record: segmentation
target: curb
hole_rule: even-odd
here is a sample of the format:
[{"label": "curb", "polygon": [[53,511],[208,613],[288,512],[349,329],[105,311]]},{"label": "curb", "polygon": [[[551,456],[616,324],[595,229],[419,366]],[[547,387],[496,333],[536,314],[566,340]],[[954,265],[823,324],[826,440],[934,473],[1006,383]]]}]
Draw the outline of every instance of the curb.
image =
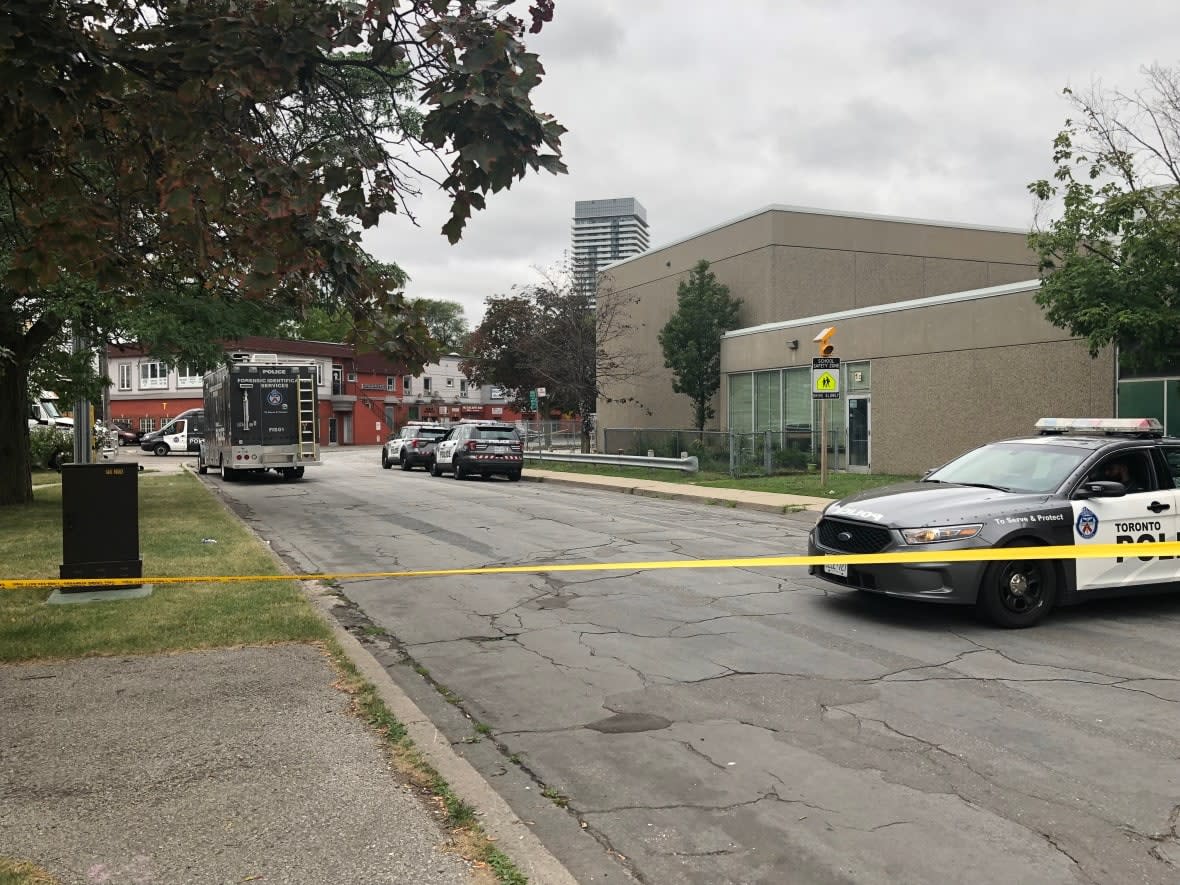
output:
[{"label": "curb", "polygon": [[487,781],[468,761],[454,752],[448,740],[421,710],[401,689],[383,667],[353,635],[340,624],[333,614],[329,595],[322,593],[312,584],[302,582],[305,595],[330,628],[337,643],[365,679],[372,683],[382,701],[392,714],[405,728],[415,747],[458,796],[478,810],[480,825],[530,881],[550,885],[578,885],[577,881],[564,865],[552,854]]},{"label": "curb", "polygon": [[596,488],[602,490],[652,498],[693,502],[709,505],[731,506],[736,509],[752,510],[787,515],[801,515],[809,513],[816,513],[835,499],[821,499],[814,503],[793,505],[789,503],[775,504],[757,501],[748,501],[722,495],[687,494],[680,492],[650,489],[639,486],[626,486],[608,485],[578,478],[571,478],[529,475],[526,471],[521,479],[533,482]]}]

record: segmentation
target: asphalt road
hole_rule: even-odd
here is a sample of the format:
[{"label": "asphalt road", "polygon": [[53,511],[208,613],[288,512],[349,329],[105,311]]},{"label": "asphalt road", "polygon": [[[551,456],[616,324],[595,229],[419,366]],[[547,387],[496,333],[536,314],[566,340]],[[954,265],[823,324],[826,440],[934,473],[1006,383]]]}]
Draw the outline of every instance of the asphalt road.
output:
[{"label": "asphalt road", "polygon": [[[344,581],[339,588],[353,607],[341,615],[368,636],[392,674],[582,881],[669,883],[839,882],[974,883],[1177,883],[1180,874],[1180,596],[1102,603],[1059,612],[1034,631],[998,631],[975,621],[968,612],[828,590],[800,569],[682,570]],[[380,469],[378,449],[335,450],[301,482],[211,483],[296,569],[339,572],[529,563],[635,561],[768,555],[804,551],[807,516],[767,514],[549,485],[444,479]],[[423,679],[423,669],[452,701]]]}]

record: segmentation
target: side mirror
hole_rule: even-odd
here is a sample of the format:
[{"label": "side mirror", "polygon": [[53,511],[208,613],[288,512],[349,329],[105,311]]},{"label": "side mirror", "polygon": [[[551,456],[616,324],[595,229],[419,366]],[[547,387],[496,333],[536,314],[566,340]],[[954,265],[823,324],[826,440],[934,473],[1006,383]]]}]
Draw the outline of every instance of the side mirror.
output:
[{"label": "side mirror", "polygon": [[1108,498],[1125,496],[1126,492],[1125,486],[1120,482],[1101,480],[1096,480],[1083,483],[1076,491],[1073,497],[1079,500],[1083,500],[1091,498]]}]

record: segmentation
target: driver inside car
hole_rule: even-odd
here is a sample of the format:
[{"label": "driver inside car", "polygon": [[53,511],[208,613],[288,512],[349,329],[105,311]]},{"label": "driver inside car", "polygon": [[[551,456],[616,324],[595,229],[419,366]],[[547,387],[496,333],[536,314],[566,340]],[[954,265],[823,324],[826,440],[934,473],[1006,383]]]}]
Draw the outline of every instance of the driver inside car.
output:
[{"label": "driver inside car", "polygon": [[1142,492],[1143,488],[1136,480],[1126,459],[1122,458],[1115,458],[1107,461],[1095,471],[1096,475],[1092,475],[1091,480],[1111,481],[1122,483],[1127,493]]}]

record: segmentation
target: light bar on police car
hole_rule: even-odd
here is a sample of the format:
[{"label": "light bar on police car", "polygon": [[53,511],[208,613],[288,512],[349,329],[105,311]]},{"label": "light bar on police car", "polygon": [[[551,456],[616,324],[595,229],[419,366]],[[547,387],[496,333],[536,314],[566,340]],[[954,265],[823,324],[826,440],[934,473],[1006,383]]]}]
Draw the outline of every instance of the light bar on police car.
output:
[{"label": "light bar on police car", "polygon": [[1163,427],[1156,418],[1042,418],[1036,422],[1035,427],[1039,433],[1071,433],[1144,434],[1163,436]]}]

